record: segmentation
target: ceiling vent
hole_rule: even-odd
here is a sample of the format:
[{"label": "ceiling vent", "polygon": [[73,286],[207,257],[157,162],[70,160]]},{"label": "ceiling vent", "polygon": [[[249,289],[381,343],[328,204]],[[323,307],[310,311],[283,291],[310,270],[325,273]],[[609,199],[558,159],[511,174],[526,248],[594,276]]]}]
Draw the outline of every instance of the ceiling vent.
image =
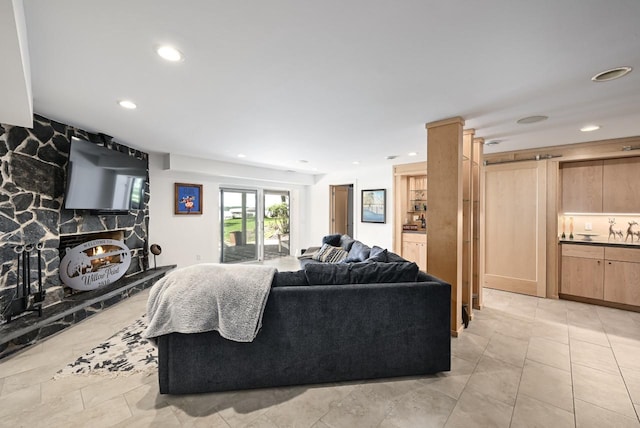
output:
[{"label": "ceiling vent", "polygon": [[593,76],[591,80],[595,82],[604,82],[613,80],[617,79],[626,75],[632,71],[632,67],[625,66],[623,67],[619,67],[612,69],[604,71]]}]

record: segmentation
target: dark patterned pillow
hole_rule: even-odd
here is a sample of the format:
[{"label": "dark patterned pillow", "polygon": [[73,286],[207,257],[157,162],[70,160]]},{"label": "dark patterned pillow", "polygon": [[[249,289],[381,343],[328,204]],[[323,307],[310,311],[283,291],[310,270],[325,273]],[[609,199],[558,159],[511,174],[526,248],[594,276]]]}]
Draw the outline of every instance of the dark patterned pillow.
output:
[{"label": "dark patterned pillow", "polygon": [[328,244],[324,244],[321,248],[312,258],[315,260],[328,263],[338,263],[347,258],[348,252],[343,249],[339,247],[335,247]]}]

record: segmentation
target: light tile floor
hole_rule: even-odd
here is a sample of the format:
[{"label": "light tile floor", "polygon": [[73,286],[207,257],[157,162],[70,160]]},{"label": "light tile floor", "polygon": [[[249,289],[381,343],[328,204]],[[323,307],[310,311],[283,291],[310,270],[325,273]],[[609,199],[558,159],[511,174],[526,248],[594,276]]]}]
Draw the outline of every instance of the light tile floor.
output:
[{"label": "light tile floor", "polygon": [[[599,427],[640,427],[640,314],[567,301],[543,299],[486,289],[484,306],[459,338],[452,339],[452,372],[427,376],[184,396],[167,396],[158,394],[156,373],[113,378],[76,376],[52,381],[56,371],[144,313],[148,290],[139,294],[36,345],[0,361],[0,427],[109,427],[348,427]],[[292,257],[270,262],[282,270],[298,270],[298,261]]]}]

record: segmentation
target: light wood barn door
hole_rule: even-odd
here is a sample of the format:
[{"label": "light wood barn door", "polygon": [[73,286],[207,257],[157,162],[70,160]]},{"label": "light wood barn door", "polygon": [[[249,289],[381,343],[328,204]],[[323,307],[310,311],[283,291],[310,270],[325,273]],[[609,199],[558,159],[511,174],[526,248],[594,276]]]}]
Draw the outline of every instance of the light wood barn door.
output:
[{"label": "light wood barn door", "polygon": [[547,161],[530,161],[486,166],[483,170],[484,197],[483,212],[483,237],[482,278],[485,287],[537,296],[546,297],[546,179]]}]

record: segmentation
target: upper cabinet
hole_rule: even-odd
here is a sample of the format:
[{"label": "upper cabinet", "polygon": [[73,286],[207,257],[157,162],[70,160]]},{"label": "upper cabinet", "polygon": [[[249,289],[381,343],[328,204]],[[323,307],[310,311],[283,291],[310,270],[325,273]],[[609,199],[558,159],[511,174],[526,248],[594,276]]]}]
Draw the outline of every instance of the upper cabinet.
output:
[{"label": "upper cabinet", "polygon": [[605,160],[603,168],[603,212],[631,213],[640,213],[640,157],[632,157],[630,158],[625,158]]},{"label": "upper cabinet", "polygon": [[562,164],[562,211],[574,213],[640,213],[640,157],[623,158],[588,161],[567,162]]},{"label": "upper cabinet", "polygon": [[586,212],[591,213],[603,211],[603,160],[596,161],[567,162],[562,165],[562,208],[563,212]]}]

